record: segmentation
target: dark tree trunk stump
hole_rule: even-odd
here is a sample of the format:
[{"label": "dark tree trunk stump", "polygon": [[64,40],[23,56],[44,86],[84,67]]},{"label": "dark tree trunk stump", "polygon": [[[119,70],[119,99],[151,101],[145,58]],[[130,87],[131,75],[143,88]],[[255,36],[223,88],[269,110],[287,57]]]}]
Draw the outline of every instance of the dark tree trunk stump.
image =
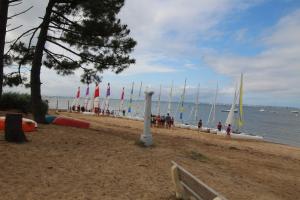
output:
[{"label": "dark tree trunk stump", "polygon": [[19,143],[23,143],[28,141],[22,129],[22,114],[6,114],[5,125],[5,140],[9,142]]}]

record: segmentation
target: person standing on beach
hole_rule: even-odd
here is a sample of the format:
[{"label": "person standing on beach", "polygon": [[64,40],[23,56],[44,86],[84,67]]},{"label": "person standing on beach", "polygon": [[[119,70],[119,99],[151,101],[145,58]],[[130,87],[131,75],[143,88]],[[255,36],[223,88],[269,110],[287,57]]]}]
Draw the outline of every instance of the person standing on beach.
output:
[{"label": "person standing on beach", "polygon": [[203,125],[202,120],[201,118],[198,123],[198,130],[199,132],[202,127],[202,123]]},{"label": "person standing on beach", "polygon": [[230,136],[231,130],[231,124],[229,124],[226,130],[227,135]]},{"label": "person standing on beach", "polygon": [[222,125],[220,121],[219,122],[217,126],[218,131],[221,131],[222,129]]},{"label": "person standing on beach", "polygon": [[167,115],[165,119],[166,121],[167,128],[169,128],[170,130],[171,126],[171,118],[168,112]]}]

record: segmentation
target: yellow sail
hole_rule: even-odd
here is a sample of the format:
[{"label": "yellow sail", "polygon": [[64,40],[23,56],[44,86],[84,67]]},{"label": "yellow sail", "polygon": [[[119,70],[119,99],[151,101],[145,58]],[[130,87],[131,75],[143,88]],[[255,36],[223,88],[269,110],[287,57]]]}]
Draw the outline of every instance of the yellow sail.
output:
[{"label": "yellow sail", "polygon": [[240,84],[239,95],[239,114],[238,123],[238,127],[239,127],[243,126],[244,122],[243,117],[243,74],[241,74]]}]

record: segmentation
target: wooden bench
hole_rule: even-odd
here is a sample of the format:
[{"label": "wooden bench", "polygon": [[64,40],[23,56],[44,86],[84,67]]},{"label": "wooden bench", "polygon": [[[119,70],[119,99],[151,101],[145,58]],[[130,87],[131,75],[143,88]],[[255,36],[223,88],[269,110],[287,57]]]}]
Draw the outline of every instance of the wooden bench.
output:
[{"label": "wooden bench", "polygon": [[176,198],[178,199],[189,200],[227,200],[226,198],[219,194],[215,191],[186,170],[173,161],[172,160],[173,167],[172,165],[171,172],[172,178],[175,185]]}]

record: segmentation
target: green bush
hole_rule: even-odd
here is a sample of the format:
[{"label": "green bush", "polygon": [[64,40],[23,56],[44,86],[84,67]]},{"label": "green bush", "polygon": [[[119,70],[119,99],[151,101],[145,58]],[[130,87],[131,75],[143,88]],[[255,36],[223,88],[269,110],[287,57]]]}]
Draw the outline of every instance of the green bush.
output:
[{"label": "green bush", "polygon": [[[0,101],[0,110],[16,110],[20,111],[24,113],[30,113],[31,111],[31,102],[30,95],[28,94],[24,94],[9,92],[7,93],[3,93],[1,98]],[[48,111],[48,105],[47,103],[43,101],[43,114],[46,114]]]}]

